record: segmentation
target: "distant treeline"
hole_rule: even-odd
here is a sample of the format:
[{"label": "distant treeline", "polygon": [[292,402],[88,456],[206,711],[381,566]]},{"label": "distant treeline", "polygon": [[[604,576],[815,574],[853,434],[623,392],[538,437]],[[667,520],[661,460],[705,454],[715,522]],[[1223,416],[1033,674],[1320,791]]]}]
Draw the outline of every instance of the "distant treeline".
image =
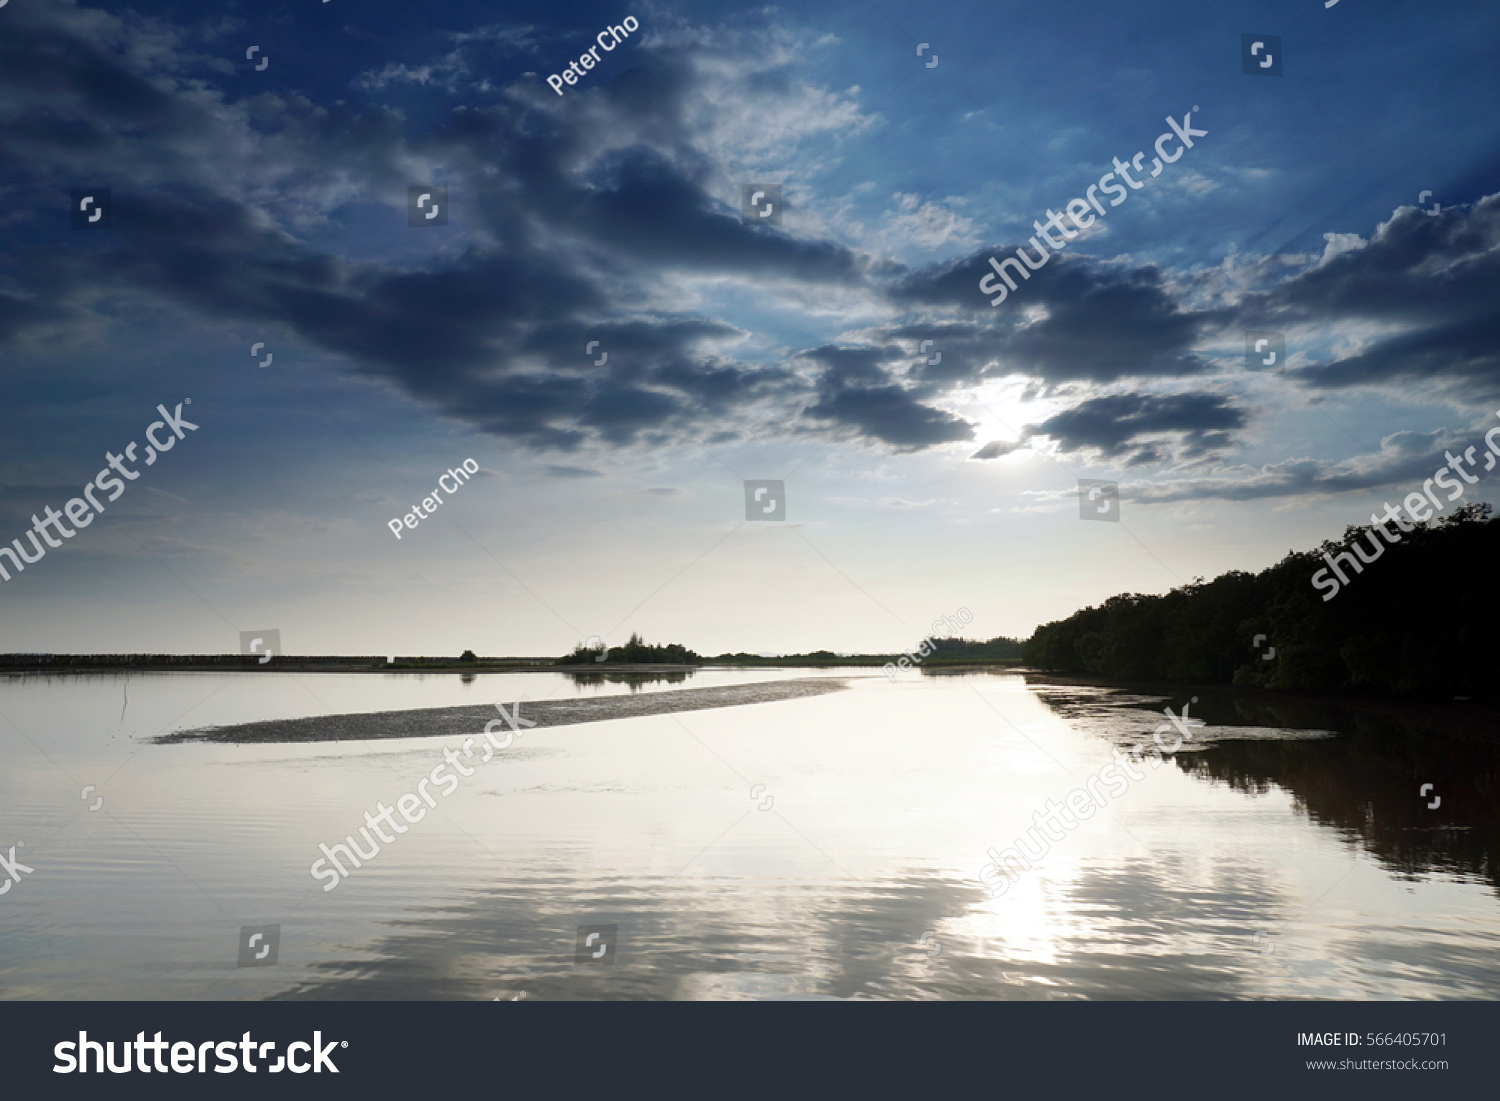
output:
[{"label": "distant treeline", "polygon": [[[893,660],[900,655],[841,655],[825,649],[805,653],[768,656],[746,652],[726,652],[707,659],[679,644],[648,645],[635,633],[625,645],[601,651],[601,647],[578,644],[570,654],[558,659],[558,664],[724,664],[788,666],[793,665],[879,665]],[[930,650],[926,662],[1000,660],[1019,661],[1025,642],[1003,636],[985,641],[934,638],[927,640]],[[601,653],[608,654],[601,662]]]},{"label": "distant treeline", "polygon": [[[843,657],[826,649],[802,654],[768,657],[758,654],[745,652],[723,653],[711,659],[714,663],[729,664],[783,664],[795,662],[814,665],[858,662],[859,659]],[[864,659],[863,663],[875,663],[878,659],[872,657]]]},{"label": "distant treeline", "polygon": [[700,664],[704,660],[701,656],[679,644],[649,645],[636,633],[632,633],[627,642],[622,646],[606,647],[590,647],[585,643],[578,644],[571,653],[558,659],[558,664]]},{"label": "distant treeline", "polygon": [[1022,658],[1025,645],[1025,641],[1003,636],[998,636],[985,641],[981,641],[958,638],[934,638],[927,640],[932,651],[926,661],[952,659],[968,660],[976,659],[1018,660]]},{"label": "distant treeline", "polygon": [[497,665],[524,665],[547,664],[551,659],[510,657],[498,658],[475,657],[468,651],[464,657],[396,657],[390,665],[386,656],[278,655],[264,663],[258,655],[227,654],[205,655],[143,654],[54,654],[38,653],[0,654],[0,669],[201,668],[240,668],[273,670],[286,667],[417,668],[432,666],[447,668],[474,663]]},{"label": "distant treeline", "polygon": [[[261,664],[259,656],[236,654],[195,655],[151,654],[76,654],[15,653],[0,655],[0,668],[80,668],[176,666],[231,666],[256,665]],[[372,663],[384,663],[385,659],[366,656],[341,656],[285,657],[277,656],[271,663],[302,663],[368,665]]]},{"label": "distant treeline", "polygon": [[[1075,674],[1135,680],[1173,680],[1293,689],[1477,695],[1490,692],[1500,651],[1500,630],[1491,622],[1497,606],[1496,566],[1500,564],[1500,526],[1489,518],[1489,504],[1468,504],[1436,524],[1415,526],[1390,545],[1374,527],[1349,526],[1341,542],[1326,541],[1316,551],[1296,552],[1257,574],[1234,570],[1205,583],[1201,578],[1163,595],[1123,594],[1038,628],[1024,649],[1024,661],[1037,668]],[[1340,589],[1314,588],[1313,577],[1336,561],[1348,580]],[[1351,546],[1380,552],[1363,562],[1352,561]]]}]

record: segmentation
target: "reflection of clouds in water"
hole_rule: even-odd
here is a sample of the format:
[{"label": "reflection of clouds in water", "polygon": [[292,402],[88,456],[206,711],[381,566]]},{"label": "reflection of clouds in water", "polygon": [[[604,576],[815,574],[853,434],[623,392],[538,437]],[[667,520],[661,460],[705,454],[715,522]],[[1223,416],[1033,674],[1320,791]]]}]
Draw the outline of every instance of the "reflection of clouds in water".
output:
[{"label": "reflection of clouds in water", "polygon": [[[1044,945],[1013,925],[1011,899],[990,908],[977,888],[918,872],[870,883],[678,879],[601,884],[593,897],[570,880],[528,881],[523,891],[489,890],[397,922],[357,959],[320,965],[321,978],[285,993],[292,998],[492,998],[505,989],[524,988],[532,999],[826,998],[861,999],[1233,998],[1262,995],[1260,974],[1289,963],[1289,954],[1270,962],[1252,948],[1254,930],[1280,928],[1289,906],[1254,867],[1235,861],[1215,861],[1205,877],[1197,859],[1173,855],[1129,860],[1123,867],[1083,870],[1067,887],[1046,884]],[[573,963],[575,926],[603,922],[620,925],[620,955],[616,967],[594,969]],[[944,951],[935,958],[920,949],[919,931],[936,928]]]},{"label": "reflection of clouds in water", "polygon": [[[596,883],[591,888],[561,873],[536,873],[511,889],[475,891],[463,900],[390,922],[388,933],[352,959],[323,963],[316,968],[322,977],[281,995],[301,999],[491,999],[504,990],[525,988],[529,999],[821,998],[947,998],[941,967],[949,953],[932,960],[919,948],[919,932],[960,918],[984,896],[977,889],[919,872],[877,882],[682,878]],[[616,966],[593,968],[573,963],[576,925],[610,923],[620,926],[620,954]]]},{"label": "reflection of clouds in water", "polygon": [[1493,1000],[1500,991],[1500,977],[1496,971],[1496,945],[1480,945],[1460,940],[1419,919],[1393,935],[1386,929],[1379,935],[1357,931],[1324,945],[1325,953],[1352,969],[1368,972],[1378,966],[1377,981],[1366,982],[1353,997],[1387,998],[1392,983],[1411,983],[1415,989],[1443,990],[1443,997]]},{"label": "reflection of clouds in water", "polygon": [[967,980],[951,983],[946,997],[1053,998],[1175,1000],[1293,997],[1370,998],[1430,996],[1435,989],[1450,997],[1492,997],[1500,977],[1492,947],[1456,938],[1433,922],[1391,923],[1371,931],[1362,911],[1337,911],[1326,898],[1306,904],[1269,878],[1258,864],[1193,852],[1131,859],[1113,867],[1084,870],[1063,887],[1041,874],[1037,892],[1044,924],[1038,927],[1033,913],[1017,936],[1013,914],[1026,903],[1009,897],[944,936]]}]

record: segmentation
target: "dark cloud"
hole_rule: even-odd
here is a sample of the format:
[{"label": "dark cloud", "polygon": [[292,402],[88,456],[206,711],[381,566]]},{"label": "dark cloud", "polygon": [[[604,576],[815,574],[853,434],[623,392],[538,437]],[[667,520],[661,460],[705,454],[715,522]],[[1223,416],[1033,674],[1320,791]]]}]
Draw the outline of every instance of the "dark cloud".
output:
[{"label": "dark cloud", "polygon": [[1434,216],[1417,207],[1403,207],[1378,227],[1367,244],[1342,251],[1286,282],[1265,297],[1265,305],[1276,317],[1317,319],[1331,315],[1428,321],[1439,318],[1454,320],[1493,306],[1500,262],[1493,252],[1500,239],[1500,196],[1491,196],[1468,208],[1451,208]]},{"label": "dark cloud", "polygon": [[890,382],[890,376],[883,366],[900,356],[900,349],[893,346],[877,346],[873,345],[845,346],[828,345],[801,353],[800,359],[824,366],[823,379],[825,386],[835,388],[852,385],[882,385]]},{"label": "dark cloud", "polygon": [[[1491,314],[1423,328],[1378,341],[1366,351],[1330,363],[1287,372],[1293,379],[1324,389],[1428,378],[1453,378],[1465,383],[1476,396],[1494,397],[1500,394],[1500,311]],[[1494,290],[1500,302],[1500,282]]]},{"label": "dark cloud", "polygon": [[697,183],[655,151],[629,149],[591,181],[595,186],[556,191],[542,210],[597,244],[624,252],[637,262],[696,271],[725,273],[808,282],[857,282],[862,272],[857,256],[833,242],[800,240],[771,227],[748,225],[739,214],[716,205]]},{"label": "dark cloud", "polygon": [[1343,359],[1286,372],[1294,381],[1320,388],[1389,384],[1419,379],[1449,380],[1471,394],[1491,398],[1500,394],[1500,223],[1500,193],[1465,208],[1450,208],[1434,215],[1420,208],[1403,207],[1377,229],[1368,243],[1336,253],[1268,293],[1247,298],[1240,311],[1246,328],[1276,328],[1283,325],[1365,320],[1398,325],[1400,330]]},{"label": "dark cloud", "polygon": [[973,428],[967,421],[920,401],[921,388],[911,389],[898,383],[884,365],[905,357],[900,348],[893,346],[840,346],[828,345],[802,353],[798,359],[824,367],[818,382],[818,401],[804,411],[807,417],[831,421],[889,445],[899,451],[917,450],[943,443],[972,438]]},{"label": "dark cloud", "polygon": [[1138,393],[1124,393],[1093,398],[1029,427],[1029,434],[1043,435],[1055,440],[1063,451],[1095,450],[1107,459],[1128,456],[1132,465],[1162,461],[1161,449],[1146,442],[1166,435],[1176,438],[1182,458],[1199,458],[1226,448],[1232,441],[1227,432],[1245,427],[1246,412],[1221,394],[1191,393],[1164,396]]},{"label": "dark cloud", "polygon": [[821,387],[819,400],[804,411],[807,417],[832,421],[846,428],[855,429],[860,434],[885,443],[899,451],[917,450],[948,442],[968,440],[973,437],[973,426],[965,420],[916,400],[910,392],[895,384],[866,386],[831,383]]},{"label": "dark cloud", "polygon": [[1150,266],[1123,271],[1093,267],[1082,261],[1059,258],[1056,269],[1051,263],[1032,280],[1048,316],[1014,334],[1006,347],[1006,363],[1049,381],[1084,380],[1103,382],[1129,377],[1180,377],[1204,372],[1208,365],[1191,350],[1207,317],[1182,310],[1161,285],[1160,271]]},{"label": "dark cloud", "polygon": [[[105,296],[184,309],[212,319],[276,324],[347,362],[355,372],[395,382],[442,413],[536,447],[572,450],[591,440],[613,445],[718,432],[729,414],[742,421],[758,404],[805,405],[809,382],[788,369],[735,363],[721,349],[746,334],[720,321],[648,307],[662,281],[678,271],[793,284],[861,283],[864,260],[842,246],[745,223],[706,189],[707,170],[683,116],[696,79],[680,52],[640,50],[628,75],[563,108],[522,95],[482,108],[457,108],[439,129],[410,140],[386,108],[319,107],[298,96],[267,94],[234,104],[197,82],[213,75],[155,27],[154,51],[127,48],[138,27],[108,15],[60,9],[15,19],[0,52],[8,101],[0,107],[0,164],[13,171],[29,221],[12,215],[8,235],[21,262],[0,273],[0,340],[22,340],[91,313]],[[376,212],[396,241],[404,231],[404,161],[444,165],[455,193],[476,195],[482,224],[466,229],[467,248],[402,263],[342,255],[329,244]],[[112,187],[114,230],[98,236],[66,233],[58,181]],[[593,159],[584,154],[610,113],[628,115],[646,138]],[[394,70],[366,88],[417,78]],[[318,240],[296,228],[313,211]],[[455,81],[467,63],[465,53],[447,62]],[[590,338],[606,356],[584,353]],[[332,197],[305,183],[316,176]]]},{"label": "dark cloud", "polygon": [[[1080,381],[1110,382],[1129,377],[1181,377],[1206,371],[1209,365],[1191,350],[1203,330],[1221,322],[1220,313],[1184,310],[1163,286],[1160,271],[1153,266],[1127,267],[1102,263],[1083,255],[1056,255],[998,306],[992,308],[977,284],[992,272],[988,256],[1004,257],[1016,251],[1014,246],[993,246],[961,260],[938,264],[898,279],[891,294],[894,301],[907,307],[944,306],[965,310],[972,322],[942,326],[932,338],[942,342],[942,361],[935,366],[924,362],[915,369],[918,376],[935,381],[972,380],[978,376],[1023,373],[1051,382]],[[1043,307],[1046,316],[1031,322],[1025,313],[1027,306]],[[915,336],[923,327],[909,326],[895,331]]]},{"label": "dark cloud", "polygon": [[[880,330],[879,336],[887,341],[901,341],[910,348],[894,348],[885,362],[892,366],[905,366],[908,381],[920,385],[924,392],[934,393],[975,382],[989,374],[1002,374],[1006,371],[999,363],[1005,340],[1002,333],[973,324],[958,322],[922,321]],[[929,342],[924,353],[923,344]]]},{"label": "dark cloud", "polygon": [[986,444],[970,456],[970,460],[990,460],[1006,456],[1021,448],[1030,434],[1026,432],[1021,440],[1012,442],[1000,441],[992,441]]},{"label": "dark cloud", "polygon": [[1293,458],[1258,468],[1238,467],[1223,469],[1207,477],[1152,483],[1132,483],[1131,498],[1148,504],[1210,499],[1240,501],[1287,497],[1321,496],[1394,487],[1399,495],[1419,488],[1445,460],[1445,451],[1461,454],[1478,442],[1477,454],[1483,455],[1482,440],[1441,432],[1399,432],[1382,440],[1379,452],[1338,461]]}]

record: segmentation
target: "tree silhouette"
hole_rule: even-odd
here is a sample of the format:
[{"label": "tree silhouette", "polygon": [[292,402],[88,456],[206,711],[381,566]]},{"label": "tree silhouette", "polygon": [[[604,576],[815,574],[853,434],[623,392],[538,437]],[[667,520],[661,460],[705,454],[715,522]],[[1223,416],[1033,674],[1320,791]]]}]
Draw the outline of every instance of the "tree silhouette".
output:
[{"label": "tree silhouette", "polygon": [[[1373,527],[1348,527],[1341,542],[1326,541],[1314,551],[1294,552],[1257,574],[1233,570],[1205,583],[1201,578],[1162,595],[1122,594],[1038,628],[1024,648],[1024,661],[1040,669],[1132,680],[1160,679],[1306,690],[1344,689],[1396,693],[1480,694],[1493,682],[1500,635],[1487,620],[1496,603],[1495,565],[1500,558],[1500,530],[1485,503],[1466,504],[1435,524],[1416,525],[1392,545]],[[1356,570],[1344,563],[1347,580],[1328,600],[1311,579],[1354,544],[1383,547],[1378,557]]]}]

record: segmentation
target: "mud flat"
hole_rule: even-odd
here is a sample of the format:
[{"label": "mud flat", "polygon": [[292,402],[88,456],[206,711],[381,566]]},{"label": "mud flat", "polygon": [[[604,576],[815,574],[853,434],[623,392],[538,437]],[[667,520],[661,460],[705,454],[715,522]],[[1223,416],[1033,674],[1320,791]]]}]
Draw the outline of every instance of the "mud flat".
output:
[{"label": "mud flat", "polygon": [[[157,743],[209,742],[226,743],[289,743],[447,736],[480,733],[488,721],[502,719],[494,704],[343,714],[256,722],[178,731],[152,739]],[[520,718],[534,723],[527,730],[645,716],[800,699],[842,690],[849,687],[843,678],[804,678],[750,684],[562,700],[520,701]],[[501,700],[507,712],[515,716],[514,701]]]}]

